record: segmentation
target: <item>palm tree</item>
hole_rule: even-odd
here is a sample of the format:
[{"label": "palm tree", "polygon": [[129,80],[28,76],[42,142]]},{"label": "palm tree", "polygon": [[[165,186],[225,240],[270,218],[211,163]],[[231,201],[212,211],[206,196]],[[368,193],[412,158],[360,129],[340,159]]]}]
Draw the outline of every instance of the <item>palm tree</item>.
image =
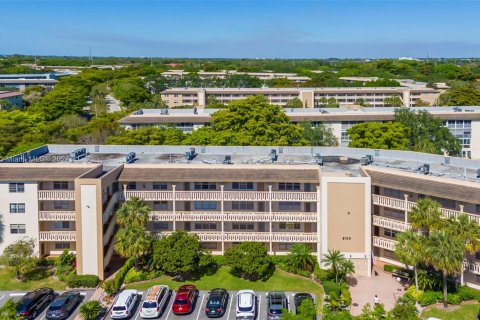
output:
[{"label": "palm tree", "polygon": [[150,208],[144,201],[136,197],[134,197],[123,203],[119,210],[117,211],[116,215],[116,219],[119,224],[125,226],[144,226],[149,219]]},{"label": "palm tree", "polygon": [[353,275],[355,272],[355,266],[353,262],[351,260],[345,259],[340,265],[339,269],[339,273],[341,277],[341,280],[346,280],[347,277]]},{"label": "palm tree", "polygon": [[286,263],[289,267],[299,270],[306,270],[312,272],[316,262],[315,256],[312,256],[310,247],[304,244],[296,243],[291,247],[290,252],[287,256]]},{"label": "palm tree", "polygon": [[100,314],[102,308],[99,302],[100,301],[89,301],[82,304],[79,311],[81,318],[85,320],[93,320],[97,318]]},{"label": "palm tree", "polygon": [[416,290],[419,291],[418,280],[417,267],[424,259],[424,248],[423,244],[424,240],[424,237],[413,231],[409,230],[402,233],[397,234],[396,237],[397,243],[395,249],[395,254],[399,260],[407,266],[412,265],[414,269]]},{"label": "palm tree", "polygon": [[344,256],[340,251],[336,250],[331,251],[329,250],[327,254],[324,254],[324,258],[323,262],[326,267],[330,267],[331,272],[335,275],[335,282],[338,283],[338,277],[341,266],[345,260]]},{"label": "palm tree", "polygon": [[135,267],[137,267],[137,259],[142,256],[145,251],[149,248],[151,242],[148,234],[143,227],[137,226],[131,226],[125,227],[119,229],[116,236],[116,240],[114,248],[119,254],[127,258],[134,257],[135,261]]},{"label": "palm tree", "polygon": [[441,218],[442,215],[440,210],[440,206],[437,202],[433,200],[428,198],[424,198],[417,201],[416,205],[412,208],[410,216],[410,222],[412,226],[415,230],[423,230],[427,236],[431,231],[438,230],[443,226],[443,222]]},{"label": "palm tree", "polygon": [[449,275],[453,276],[458,274],[463,269],[464,249],[464,244],[461,240],[454,236],[449,229],[444,229],[432,232],[429,237],[426,249],[426,256],[430,264],[437,270],[442,273],[443,281],[443,292],[444,306],[447,307],[447,278]]}]

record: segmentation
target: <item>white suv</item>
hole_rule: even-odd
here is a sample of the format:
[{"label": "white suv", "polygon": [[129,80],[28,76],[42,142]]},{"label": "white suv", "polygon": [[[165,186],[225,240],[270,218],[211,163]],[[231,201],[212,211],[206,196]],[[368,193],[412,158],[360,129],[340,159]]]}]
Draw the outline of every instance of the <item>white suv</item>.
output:
[{"label": "white suv", "polygon": [[111,319],[124,319],[128,318],[132,316],[134,312],[134,307],[136,302],[138,298],[138,290],[123,290],[119,295],[112,309],[111,314]]},{"label": "white suv", "polygon": [[170,295],[170,290],[168,286],[162,285],[157,285],[150,288],[147,292],[146,297],[142,305],[140,316],[145,319],[146,318],[158,318],[161,314]]},{"label": "white suv", "polygon": [[237,294],[236,317],[237,320],[254,320],[256,315],[256,311],[257,307],[256,302],[257,299],[254,290],[240,290]]}]

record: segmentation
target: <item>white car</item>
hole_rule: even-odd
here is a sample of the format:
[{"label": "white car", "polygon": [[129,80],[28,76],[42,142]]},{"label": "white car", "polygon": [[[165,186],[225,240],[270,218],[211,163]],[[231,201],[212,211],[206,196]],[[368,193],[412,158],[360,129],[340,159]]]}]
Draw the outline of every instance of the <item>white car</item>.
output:
[{"label": "white car", "polygon": [[143,302],[142,307],[140,312],[140,316],[145,319],[152,318],[158,318],[161,314],[166,304],[169,297],[171,291],[169,287],[164,285],[157,285],[148,289],[146,296]]},{"label": "white car", "polygon": [[257,298],[253,290],[240,290],[237,294],[236,317],[237,320],[254,320],[256,315],[257,307],[257,303],[256,305]]},{"label": "white car", "polygon": [[119,295],[115,303],[112,308],[111,315],[111,319],[125,319],[131,317],[134,313],[134,306],[137,301],[138,297],[138,290],[123,290]]}]

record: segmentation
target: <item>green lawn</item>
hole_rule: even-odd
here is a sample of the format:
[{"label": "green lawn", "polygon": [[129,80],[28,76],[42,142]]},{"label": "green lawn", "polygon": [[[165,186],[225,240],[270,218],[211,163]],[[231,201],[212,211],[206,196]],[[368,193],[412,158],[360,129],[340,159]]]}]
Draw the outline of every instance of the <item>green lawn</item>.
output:
[{"label": "green lawn", "polygon": [[27,277],[28,280],[23,281],[19,281],[15,279],[14,275],[13,275],[5,269],[0,269],[0,291],[23,291],[30,290],[42,287],[49,287],[55,290],[61,290],[65,289],[65,284],[58,280],[56,280],[49,276],[47,270],[43,269],[36,270],[31,272]]},{"label": "green lawn", "polygon": [[213,275],[204,276],[198,280],[194,281],[180,282],[173,281],[170,277],[164,276],[153,280],[129,284],[127,287],[142,290],[144,290],[156,284],[162,284],[167,285],[173,289],[177,289],[181,285],[187,283],[196,285],[199,290],[208,290],[221,287],[230,290],[252,289],[258,291],[272,291],[307,292],[315,294],[318,297],[322,297],[323,289],[320,285],[303,277],[290,274],[278,269],[275,270],[273,274],[268,280],[255,282],[249,281],[235,277],[229,273],[228,267],[222,267]]},{"label": "green lawn", "polygon": [[465,304],[461,306],[457,309],[453,311],[448,311],[440,309],[443,307],[434,307],[423,312],[421,317],[424,319],[428,319],[428,317],[436,317],[440,319],[447,320],[472,320],[477,319],[478,313],[480,309],[480,304],[477,303],[473,304]]}]

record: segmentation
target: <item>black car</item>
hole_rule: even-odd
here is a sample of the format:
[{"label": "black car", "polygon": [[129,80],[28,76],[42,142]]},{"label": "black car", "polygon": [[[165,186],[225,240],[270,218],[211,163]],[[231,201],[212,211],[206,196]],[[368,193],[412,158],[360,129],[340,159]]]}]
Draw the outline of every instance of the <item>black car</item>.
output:
[{"label": "black car", "polygon": [[299,307],[305,299],[306,300],[310,300],[314,305],[314,300],[312,295],[308,293],[298,293],[294,295],[295,313],[298,314],[299,314]]},{"label": "black car", "polygon": [[49,288],[40,288],[26,294],[21,298],[17,306],[16,312],[18,317],[22,317],[29,320],[35,318],[47,304],[54,300],[55,296],[53,289]]},{"label": "black car", "polygon": [[288,312],[288,303],[287,298],[284,292],[269,292],[267,296],[268,303],[267,304],[267,319],[270,320],[274,320],[281,319],[283,314],[283,310],[287,310]]},{"label": "black car", "polygon": [[75,309],[77,305],[81,300],[81,294],[77,291],[69,291],[64,293],[57,297],[47,310],[46,315],[46,320],[62,320],[67,319],[71,312]]},{"label": "black car", "polygon": [[227,306],[228,298],[229,294],[225,289],[217,288],[210,291],[205,310],[207,317],[221,317],[225,313]]}]

